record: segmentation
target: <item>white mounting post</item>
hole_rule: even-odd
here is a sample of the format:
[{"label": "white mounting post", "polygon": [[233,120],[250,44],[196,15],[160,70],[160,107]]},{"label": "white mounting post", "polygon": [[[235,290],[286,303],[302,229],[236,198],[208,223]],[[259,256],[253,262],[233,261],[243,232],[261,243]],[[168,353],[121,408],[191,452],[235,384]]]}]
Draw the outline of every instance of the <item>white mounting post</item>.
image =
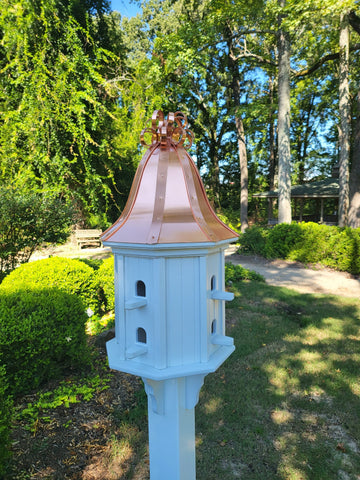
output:
[{"label": "white mounting post", "polygon": [[148,397],[149,452],[150,456],[150,479],[155,480],[196,480],[195,451],[195,406],[198,401],[199,392],[204,380],[205,375],[194,375],[189,377],[181,377],[158,381],[143,379]]}]

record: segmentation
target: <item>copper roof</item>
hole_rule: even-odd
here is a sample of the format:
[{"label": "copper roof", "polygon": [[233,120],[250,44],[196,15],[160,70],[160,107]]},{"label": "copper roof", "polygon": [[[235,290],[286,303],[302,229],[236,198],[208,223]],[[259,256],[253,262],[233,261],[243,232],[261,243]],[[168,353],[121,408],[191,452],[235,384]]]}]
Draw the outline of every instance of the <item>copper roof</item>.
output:
[{"label": "copper roof", "polygon": [[216,242],[226,240],[233,240],[239,236],[223,223],[216,215],[210,205],[199,173],[192,159],[185,149],[190,147],[192,142],[192,133],[187,128],[187,120],[185,115],[180,112],[170,113],[166,119],[161,111],[155,111],[151,122],[151,126],[143,130],[141,137],[141,144],[146,145],[144,136],[151,134],[151,144],[142,159],[135,175],[127,203],[119,219],[108,229],[102,234],[102,241],[112,243],[153,244]]}]

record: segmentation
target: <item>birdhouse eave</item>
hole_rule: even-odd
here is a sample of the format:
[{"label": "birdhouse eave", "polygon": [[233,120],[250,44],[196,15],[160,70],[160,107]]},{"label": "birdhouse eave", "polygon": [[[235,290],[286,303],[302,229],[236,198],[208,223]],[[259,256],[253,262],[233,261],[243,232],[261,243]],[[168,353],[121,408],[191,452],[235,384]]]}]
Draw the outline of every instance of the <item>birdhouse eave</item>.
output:
[{"label": "birdhouse eave", "polygon": [[229,244],[237,241],[239,237],[233,237],[235,238],[223,240],[216,242],[186,243],[151,244],[139,243],[125,243],[106,241],[103,242],[104,246],[111,248],[114,253],[131,254],[131,250],[137,253],[142,252],[145,254],[151,253],[153,256],[155,254],[164,255],[167,251],[170,256],[171,253],[176,254],[180,251],[186,252],[190,255],[192,251],[195,255],[202,254],[206,254],[209,250],[216,249],[226,249]]}]

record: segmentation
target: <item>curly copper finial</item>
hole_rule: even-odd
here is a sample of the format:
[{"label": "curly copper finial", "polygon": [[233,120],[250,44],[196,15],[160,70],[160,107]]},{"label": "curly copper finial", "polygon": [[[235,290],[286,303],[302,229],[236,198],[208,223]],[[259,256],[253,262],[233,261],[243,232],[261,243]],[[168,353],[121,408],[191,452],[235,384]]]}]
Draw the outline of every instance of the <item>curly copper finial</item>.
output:
[{"label": "curly copper finial", "polygon": [[[170,140],[175,146],[182,146],[187,150],[192,146],[193,136],[193,132],[187,128],[188,123],[186,115],[181,112],[169,112],[167,118],[166,118],[161,110],[157,110],[153,112],[152,119],[147,122],[147,123],[151,122],[151,127],[147,127],[141,131],[141,145],[149,147],[155,143],[159,143],[163,146],[167,145],[167,140]],[[147,144],[144,138],[145,133],[151,133],[151,144]]]}]

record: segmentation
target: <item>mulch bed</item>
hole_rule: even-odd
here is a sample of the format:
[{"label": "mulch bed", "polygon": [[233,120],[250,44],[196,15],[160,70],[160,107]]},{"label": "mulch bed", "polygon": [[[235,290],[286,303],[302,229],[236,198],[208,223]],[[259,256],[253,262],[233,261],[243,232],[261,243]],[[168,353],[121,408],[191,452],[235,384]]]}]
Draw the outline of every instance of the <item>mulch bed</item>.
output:
[{"label": "mulch bed", "polygon": [[[138,377],[114,371],[109,375],[109,369],[104,367],[106,363],[105,349],[97,347],[98,353],[98,360],[95,368],[100,377],[109,377],[108,388],[94,395],[87,401],[79,399],[79,403],[70,403],[67,407],[63,405],[45,410],[30,432],[27,419],[15,419],[12,433],[13,453],[11,468],[12,472],[6,478],[10,480],[44,479],[61,480],[67,479],[76,480],[112,480],[129,478],[143,480],[148,478],[148,460],[146,448],[147,440],[147,427],[146,410],[142,409],[137,412],[139,418],[126,425],[127,419],[137,406],[139,396],[143,396],[143,383]],[[38,392],[19,398],[16,404],[16,411],[19,412],[38,399]],[[54,390],[60,382],[46,385],[46,390]]]}]

